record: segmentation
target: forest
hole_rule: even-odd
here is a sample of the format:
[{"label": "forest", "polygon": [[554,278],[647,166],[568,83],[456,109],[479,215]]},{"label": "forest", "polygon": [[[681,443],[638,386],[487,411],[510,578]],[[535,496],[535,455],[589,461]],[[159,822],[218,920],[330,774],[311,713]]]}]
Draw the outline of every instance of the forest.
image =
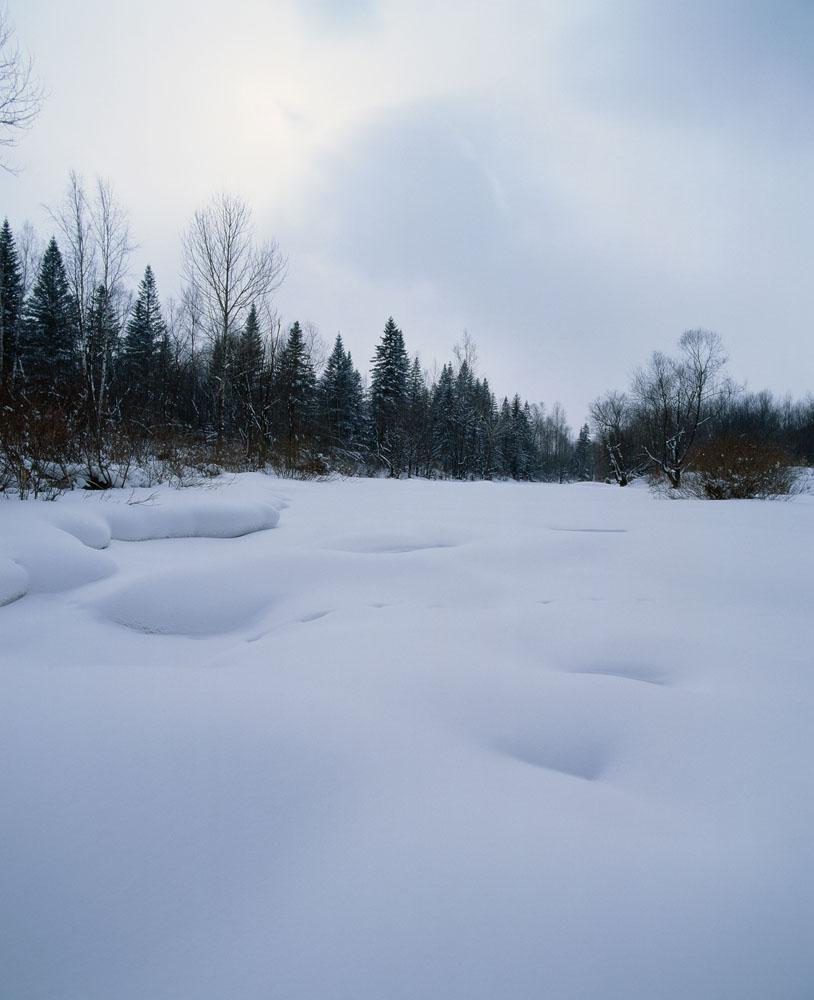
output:
[{"label": "forest", "polygon": [[132,245],[128,215],[108,182],[99,179],[91,190],[72,172],[62,203],[50,212],[54,233],[45,244],[28,223],[15,233],[6,218],[0,233],[0,489],[24,496],[53,496],[76,485],[98,490],[137,481],[188,481],[224,470],[270,469],[281,475],[308,478],[332,474],[560,482],[597,479],[625,485],[646,474],[676,493],[718,498],[785,494],[793,488],[796,467],[814,462],[814,398],[777,400],[768,392],[748,393],[726,374],[727,359],[719,336],[707,330],[685,331],[673,356],[658,352],[633,374],[628,392],[610,391],[593,402],[589,419],[574,436],[562,407],[496,393],[478,368],[477,347],[465,333],[449,361],[428,367],[410,351],[394,318],[387,318],[367,371],[353,360],[340,335],[328,346],[312,323],[284,322],[274,307],[274,294],[285,278],[289,264],[276,242],[257,238],[249,205],[237,196],[222,193],[194,215],[183,238],[183,290],[179,300],[162,303],[156,276],[148,264],[135,290],[127,283]]}]

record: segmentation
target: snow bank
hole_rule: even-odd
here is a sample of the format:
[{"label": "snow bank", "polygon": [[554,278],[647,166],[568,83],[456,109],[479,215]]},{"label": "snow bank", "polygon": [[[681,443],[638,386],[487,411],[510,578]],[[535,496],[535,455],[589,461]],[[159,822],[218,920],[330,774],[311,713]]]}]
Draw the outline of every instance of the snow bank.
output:
[{"label": "snow bank", "polygon": [[[86,540],[102,544],[106,533],[91,519],[87,521],[75,516],[66,517],[65,528],[57,526],[59,519],[43,502],[13,502],[0,504],[0,552],[23,572],[27,581],[26,592],[53,592],[72,589],[104,578],[115,572],[116,564],[108,554],[90,546]],[[19,584],[20,575],[14,574]]]},{"label": "snow bank", "polygon": [[11,559],[5,558],[0,558],[0,606],[10,603],[22,597],[28,592],[30,583],[28,575],[24,568]]},{"label": "snow bank", "polygon": [[[225,498],[215,489],[203,495],[165,489],[154,491],[117,491],[87,494],[68,494],[55,502],[0,500],[0,606],[31,592],[54,592],[69,590],[109,577],[117,571],[117,561],[105,551],[112,541],[136,541],[189,538],[229,539],[269,529],[279,524],[279,502]],[[211,587],[212,620],[219,612],[217,605],[230,603],[228,593],[219,601],[217,588]],[[198,593],[204,607],[208,590],[195,581],[190,581],[191,590],[178,581],[179,588]],[[132,597],[136,605],[147,606],[137,590]],[[254,606],[248,595],[247,606]],[[182,613],[178,621],[186,621]]]},{"label": "snow bank", "polygon": [[191,497],[186,490],[173,502],[168,502],[165,493],[160,503],[149,499],[137,504],[111,504],[104,514],[114,539],[129,541],[190,537],[207,538],[232,538],[276,527],[279,521],[279,510],[270,504],[261,502],[232,502],[220,499],[207,501]]}]

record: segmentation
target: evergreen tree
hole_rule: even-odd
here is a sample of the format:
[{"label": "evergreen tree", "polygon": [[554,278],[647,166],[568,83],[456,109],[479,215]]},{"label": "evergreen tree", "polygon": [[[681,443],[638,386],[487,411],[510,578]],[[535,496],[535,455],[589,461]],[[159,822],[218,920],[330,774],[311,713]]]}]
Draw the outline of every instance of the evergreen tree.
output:
[{"label": "evergreen tree", "polygon": [[473,471],[476,478],[491,479],[494,473],[496,428],[497,420],[496,404],[487,380],[476,381],[474,388],[474,406],[475,418]]},{"label": "evergreen tree", "polygon": [[475,383],[469,363],[465,360],[461,363],[454,385],[454,466],[453,474],[458,478],[465,478],[473,473],[474,463],[476,422],[475,395]]},{"label": "evergreen tree", "polygon": [[574,450],[572,471],[575,478],[581,481],[591,481],[594,477],[593,446],[590,436],[589,426],[586,422],[580,430]]},{"label": "evergreen tree", "polygon": [[519,396],[515,395],[511,403],[505,397],[502,404],[498,424],[498,438],[500,455],[498,464],[500,475],[516,479],[525,479],[529,478],[533,457],[533,445],[528,405],[523,405]]},{"label": "evergreen tree", "polygon": [[23,292],[21,271],[14,238],[7,218],[0,229],[0,389],[12,378],[15,364],[18,342],[19,325],[23,302]]},{"label": "evergreen tree", "polygon": [[453,475],[455,470],[456,444],[455,437],[456,433],[455,414],[456,401],[455,396],[455,384],[451,365],[444,364],[439,379],[434,388],[432,406],[432,428],[433,456],[445,478]]},{"label": "evergreen tree", "polygon": [[265,350],[255,305],[252,304],[242,331],[236,342],[234,355],[233,378],[238,405],[238,429],[245,441],[247,456],[259,457],[261,445],[265,438],[265,422],[263,409],[263,381]]},{"label": "evergreen tree", "polygon": [[27,380],[38,390],[62,394],[68,382],[77,372],[77,343],[75,306],[70,293],[61,255],[56,240],[52,237],[44,254],[37,280],[24,310],[21,351]]},{"label": "evergreen tree", "polygon": [[325,445],[336,454],[345,457],[352,455],[357,458],[364,427],[364,406],[361,377],[355,368],[350,353],[345,351],[339,334],[319,384],[320,435]]},{"label": "evergreen tree", "polygon": [[315,377],[300,325],[296,321],[290,329],[288,338],[280,359],[277,381],[277,394],[280,413],[280,427],[283,459],[287,469],[292,470],[299,466],[310,443],[313,432],[315,393]]},{"label": "evergreen tree", "polygon": [[125,333],[122,364],[131,409],[137,412],[144,409],[155,394],[158,363],[161,345],[166,335],[166,328],[161,311],[154,274],[149,263],[140,282],[137,295]]},{"label": "evergreen tree", "polygon": [[430,405],[430,396],[428,392],[418,356],[416,356],[411,366],[407,382],[405,433],[407,444],[407,475],[419,474],[423,470],[429,474],[432,457]]},{"label": "evergreen tree", "polygon": [[405,408],[409,362],[402,333],[391,316],[387,322],[373,362],[370,395],[370,405],[375,456],[388,467],[391,476],[398,476],[404,467],[405,439]]}]

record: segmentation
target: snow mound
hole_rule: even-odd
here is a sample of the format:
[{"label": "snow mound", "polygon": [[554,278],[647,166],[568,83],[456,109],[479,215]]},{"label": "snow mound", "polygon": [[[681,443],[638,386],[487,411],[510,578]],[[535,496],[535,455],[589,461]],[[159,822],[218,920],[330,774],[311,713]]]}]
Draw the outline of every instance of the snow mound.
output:
[{"label": "snow mound", "polygon": [[74,537],[87,547],[95,549],[106,549],[111,542],[111,531],[110,526],[103,517],[94,512],[84,510],[80,511],[65,510],[56,506],[54,515],[50,518],[55,526]]},{"label": "snow mound", "polygon": [[28,592],[30,583],[28,574],[25,569],[12,559],[0,559],[0,606],[11,603],[22,597]]},{"label": "snow mound", "polygon": [[[72,493],[54,503],[14,501],[3,504],[0,522],[0,605],[7,604],[31,592],[55,592],[73,589],[109,576],[117,571],[117,562],[105,551],[113,540],[130,541],[195,537],[202,538],[233,538],[276,527],[280,514],[275,502],[195,496],[163,490],[156,493],[95,495]],[[222,604],[227,608],[226,622],[233,621],[228,611],[230,596],[221,596],[218,587],[204,583],[203,602],[210,589],[218,597],[212,599],[214,628],[192,627],[182,612],[180,631],[200,635],[223,630],[219,619]],[[157,631],[175,632],[173,624],[157,613],[144,620],[156,619]],[[198,584],[193,580],[189,591],[194,593]],[[166,612],[171,613],[174,605],[170,601]],[[247,606],[254,607],[249,596]]]},{"label": "snow mound", "polygon": [[111,505],[105,514],[113,538],[125,541],[194,537],[217,538],[233,538],[277,527],[280,512],[271,503],[226,501],[208,502],[181,497],[187,502],[121,504]]},{"label": "snow mound", "polygon": [[[85,524],[78,518],[72,521],[73,531],[64,530],[52,522],[52,508],[44,512],[33,504],[25,508],[14,510],[4,509],[4,518],[0,531],[0,551],[15,569],[8,569],[9,563],[3,560],[6,567],[2,572],[3,583],[0,590],[8,599],[2,603],[29,592],[51,593],[75,588],[107,577],[115,571],[117,565],[108,554],[88,545],[79,535],[83,535],[101,544],[103,534],[90,523]],[[20,570],[28,582],[24,585]]]},{"label": "snow mound", "polygon": [[96,603],[97,609],[109,620],[133,630],[151,634],[206,636],[226,633],[253,621],[259,613],[268,607],[271,599],[251,574],[237,577],[223,570],[214,569],[209,571],[174,570],[149,575],[125,585]]}]

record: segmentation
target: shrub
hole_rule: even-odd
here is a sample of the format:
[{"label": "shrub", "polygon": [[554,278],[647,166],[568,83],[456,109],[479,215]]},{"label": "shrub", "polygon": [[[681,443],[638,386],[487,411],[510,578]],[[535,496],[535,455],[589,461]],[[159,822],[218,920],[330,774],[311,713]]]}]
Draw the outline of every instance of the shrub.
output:
[{"label": "shrub", "polygon": [[682,485],[685,493],[710,499],[738,499],[765,498],[786,495],[792,492],[796,479],[792,459],[786,454],[770,444],[736,435],[722,435],[713,439],[699,450],[692,467],[692,473]]}]

